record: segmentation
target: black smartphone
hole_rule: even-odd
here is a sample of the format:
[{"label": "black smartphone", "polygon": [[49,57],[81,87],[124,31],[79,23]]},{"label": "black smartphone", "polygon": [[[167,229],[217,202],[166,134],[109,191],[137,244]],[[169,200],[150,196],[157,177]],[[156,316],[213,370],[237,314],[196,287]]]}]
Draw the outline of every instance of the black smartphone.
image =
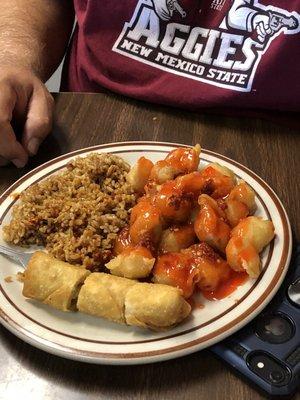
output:
[{"label": "black smartphone", "polygon": [[236,371],[269,395],[291,397],[296,390],[300,382],[300,244],[295,249],[287,275],[279,291],[271,302],[258,317],[240,331],[210,348],[213,353],[226,362]]}]

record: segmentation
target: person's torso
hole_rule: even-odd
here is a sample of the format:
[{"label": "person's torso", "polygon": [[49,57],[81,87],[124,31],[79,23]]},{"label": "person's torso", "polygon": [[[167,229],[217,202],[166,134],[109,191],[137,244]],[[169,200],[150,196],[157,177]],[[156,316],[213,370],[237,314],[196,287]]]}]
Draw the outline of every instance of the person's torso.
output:
[{"label": "person's torso", "polygon": [[235,107],[251,109],[274,109],[294,111],[300,111],[300,0],[139,0],[110,1],[102,0],[74,0],[78,23],[69,57],[67,86],[69,90],[95,92],[104,87],[116,92],[144,100],[194,109],[205,107]]}]

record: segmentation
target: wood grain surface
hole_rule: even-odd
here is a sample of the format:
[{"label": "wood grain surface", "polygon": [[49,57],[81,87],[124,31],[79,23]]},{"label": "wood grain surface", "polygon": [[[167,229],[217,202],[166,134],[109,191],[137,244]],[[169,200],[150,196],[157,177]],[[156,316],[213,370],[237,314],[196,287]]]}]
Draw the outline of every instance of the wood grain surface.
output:
[{"label": "wood grain surface", "polygon": [[[198,142],[205,148],[225,155],[247,166],[263,178],[277,193],[288,213],[292,226],[295,241],[300,242],[300,203],[299,199],[300,147],[299,126],[294,122],[295,129],[265,120],[192,113],[170,108],[143,103],[110,94],[72,94],[62,93],[56,96],[56,114],[53,132],[42,145],[39,154],[21,171],[11,166],[0,168],[0,194],[16,180],[31,169],[52,158],[70,151],[98,144],[119,141],[137,140],[166,141],[190,144]],[[266,397],[239,378],[207,350],[175,360],[149,365],[120,367],[92,365],[67,360],[43,352],[23,342],[1,327],[0,332],[0,399],[20,399],[24,400],[59,399],[79,400],[88,399],[168,399],[176,400],[197,399],[221,400],[226,399],[258,400]],[[298,394],[293,398],[300,399]]]}]

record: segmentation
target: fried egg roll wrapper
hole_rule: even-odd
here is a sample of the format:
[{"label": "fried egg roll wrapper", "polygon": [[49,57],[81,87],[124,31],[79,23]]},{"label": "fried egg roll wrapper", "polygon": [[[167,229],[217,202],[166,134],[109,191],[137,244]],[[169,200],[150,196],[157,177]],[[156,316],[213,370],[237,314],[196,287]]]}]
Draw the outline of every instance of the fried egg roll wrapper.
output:
[{"label": "fried egg roll wrapper", "polygon": [[138,283],[128,290],[125,301],[125,316],[127,324],[155,330],[163,330],[174,326],[183,320],[190,314],[191,308],[190,304],[185,301],[179,289],[167,285],[146,283]]},{"label": "fried egg roll wrapper", "polygon": [[82,267],[74,266],[65,262],[60,261],[41,251],[37,251],[33,255],[30,260],[24,274],[24,284],[22,293],[25,297],[38,300],[57,309],[64,311],[74,311],[77,297],[81,285],[90,273],[89,271]]},{"label": "fried egg roll wrapper", "polygon": [[180,322],[189,315],[191,308],[189,304],[184,300],[179,289],[165,285],[137,282],[132,280],[103,273],[92,273],[86,280],[80,291],[77,303],[78,310],[92,315],[105,318],[120,323],[158,330],[169,328]]},{"label": "fried egg roll wrapper", "polygon": [[124,311],[125,298],[128,291],[131,287],[137,284],[136,281],[103,273],[92,273],[85,281],[81,289],[78,297],[77,306],[78,310],[85,313],[99,317],[102,317],[118,323],[126,323]]}]

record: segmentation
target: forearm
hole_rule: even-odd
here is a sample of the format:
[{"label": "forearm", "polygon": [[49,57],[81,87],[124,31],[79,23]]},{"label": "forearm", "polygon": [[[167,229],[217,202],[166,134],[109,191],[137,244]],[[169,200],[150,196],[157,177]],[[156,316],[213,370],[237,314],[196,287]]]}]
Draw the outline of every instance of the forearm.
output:
[{"label": "forearm", "polygon": [[41,79],[45,81],[57,67],[63,56],[72,30],[74,15],[72,0],[1,0],[0,23],[0,66],[4,65],[29,68],[35,72]]}]

